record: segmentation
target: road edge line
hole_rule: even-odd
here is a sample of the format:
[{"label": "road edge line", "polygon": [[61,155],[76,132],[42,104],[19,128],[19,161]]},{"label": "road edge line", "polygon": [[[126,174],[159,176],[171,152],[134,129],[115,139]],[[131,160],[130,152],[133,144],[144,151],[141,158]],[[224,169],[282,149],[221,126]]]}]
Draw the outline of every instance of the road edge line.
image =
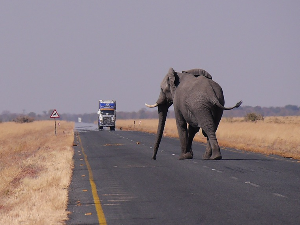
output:
[{"label": "road edge line", "polygon": [[96,185],[93,178],[92,170],[88,161],[87,156],[82,145],[81,139],[78,132],[78,141],[79,139],[81,149],[84,156],[84,158],[89,174],[89,179],[92,191],[92,193],[96,210],[98,218],[98,221],[100,225],[107,225],[107,224],[103,210],[101,204],[97,191]]}]

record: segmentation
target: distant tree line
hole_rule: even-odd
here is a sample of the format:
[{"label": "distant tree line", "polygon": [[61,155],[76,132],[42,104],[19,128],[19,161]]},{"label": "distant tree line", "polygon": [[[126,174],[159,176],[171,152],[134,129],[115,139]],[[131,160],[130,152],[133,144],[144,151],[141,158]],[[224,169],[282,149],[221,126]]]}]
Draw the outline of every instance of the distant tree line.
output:
[{"label": "distant tree line", "polygon": [[[283,107],[262,107],[258,106],[254,107],[250,106],[242,106],[236,109],[228,111],[224,111],[223,117],[245,117],[248,113],[253,113],[261,115],[264,117],[271,116],[300,116],[300,107],[293,105],[287,105]],[[117,111],[117,119],[154,119],[158,118],[157,108],[151,110],[143,108],[138,111],[128,112],[121,111]],[[33,119],[34,120],[49,120],[51,113],[54,111],[52,110],[45,111],[41,114],[37,114],[33,112],[26,114],[22,114],[12,113],[8,111],[3,111],[0,115],[0,122],[14,121],[21,116],[25,116]],[[77,122],[80,116],[82,122],[89,123],[94,123],[97,119],[98,114],[94,113],[74,114],[66,113],[64,114],[59,114],[60,116],[59,120],[73,121]],[[168,114],[168,118],[175,118],[174,110],[169,110]]]},{"label": "distant tree line", "polygon": [[[51,110],[45,111],[44,110],[42,114],[37,114],[33,112],[27,113],[29,114],[19,113],[12,113],[6,110],[1,113],[0,116],[0,122],[18,121],[21,118],[26,118],[32,121],[34,120],[38,121],[39,120],[51,120],[50,117],[53,111],[53,109],[49,109]],[[77,114],[63,113],[64,114],[59,113],[60,118],[56,120],[78,121],[79,116],[82,120],[82,122],[91,123],[97,121],[97,113],[93,113]]]},{"label": "distant tree line", "polygon": [[223,117],[243,117],[248,114],[250,113],[254,113],[259,114],[265,117],[270,116],[300,116],[300,107],[299,107],[295,105],[287,105],[283,107],[262,107],[258,106],[254,107],[250,106],[242,106],[236,109],[235,109],[228,111],[224,111]]},{"label": "distant tree line", "polygon": [[[144,108],[143,108],[136,112],[135,111],[131,112],[122,112],[124,111],[117,112],[117,119],[151,119],[158,118],[158,114],[157,109],[148,110]],[[175,116],[174,112],[173,110],[169,110],[168,115],[169,118],[174,118]]]}]

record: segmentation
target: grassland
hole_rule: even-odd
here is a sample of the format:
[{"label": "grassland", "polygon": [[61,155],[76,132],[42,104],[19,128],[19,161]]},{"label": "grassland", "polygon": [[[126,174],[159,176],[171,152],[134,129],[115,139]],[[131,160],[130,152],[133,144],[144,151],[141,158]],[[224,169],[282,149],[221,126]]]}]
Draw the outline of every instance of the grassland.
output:
[{"label": "grassland", "polygon": [[72,157],[73,153],[74,123],[60,121],[60,126],[57,126],[57,134],[54,133],[54,121],[40,121],[36,122],[19,124],[14,122],[0,123],[0,175],[1,179],[0,186],[0,224],[44,224],[63,224],[67,217],[67,213],[68,187],[70,183],[73,165]]},{"label": "grassland", "polygon": [[[266,117],[263,121],[249,122],[245,122],[243,118],[223,118],[221,121],[217,131],[217,136],[220,146],[225,147],[237,148],[237,149],[262,153],[267,155],[274,154],[289,158],[292,158],[300,160],[300,117],[296,116],[292,117]],[[134,125],[134,120],[117,120],[117,128],[121,128],[124,130],[135,130],[152,133],[156,133],[158,121],[157,119],[146,119],[144,120],[136,120]],[[174,137],[178,137],[175,119],[167,119],[164,132],[164,136]],[[200,131],[195,137],[195,141],[206,143],[206,139]]]}]

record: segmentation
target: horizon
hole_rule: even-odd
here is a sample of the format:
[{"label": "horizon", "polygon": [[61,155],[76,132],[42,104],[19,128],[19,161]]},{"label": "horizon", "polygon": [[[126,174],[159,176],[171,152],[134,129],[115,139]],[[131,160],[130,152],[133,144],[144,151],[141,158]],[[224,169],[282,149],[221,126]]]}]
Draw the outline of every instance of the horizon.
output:
[{"label": "horizon", "polygon": [[[3,110],[0,114],[1,115],[6,114],[4,113],[23,115],[27,115],[31,113],[35,113],[37,115],[48,114],[50,115],[53,110],[55,110],[59,113],[57,114],[72,114],[76,115],[83,114],[97,114],[98,109],[94,112],[73,113],[71,112],[60,112],[59,110],[55,109],[51,109],[47,110],[44,110],[41,112],[28,111],[28,113],[26,110],[21,112],[12,112],[8,110]],[[271,106],[267,107],[263,106],[254,106],[244,105],[242,104],[239,108],[233,109],[231,110],[238,110],[242,108],[246,108],[249,107],[254,108],[258,107],[263,109],[267,108],[271,109],[272,108],[284,108],[288,106],[296,106],[300,111],[300,107],[299,105],[287,104],[283,106]],[[143,107],[139,109],[134,111],[124,111],[116,109],[117,112],[131,113],[132,112],[138,112],[142,110],[145,110],[150,112],[153,111],[157,111],[157,108],[154,108],[150,109],[146,107]],[[173,104],[169,109],[169,111],[174,111]],[[224,112],[226,112],[225,109]]]}]

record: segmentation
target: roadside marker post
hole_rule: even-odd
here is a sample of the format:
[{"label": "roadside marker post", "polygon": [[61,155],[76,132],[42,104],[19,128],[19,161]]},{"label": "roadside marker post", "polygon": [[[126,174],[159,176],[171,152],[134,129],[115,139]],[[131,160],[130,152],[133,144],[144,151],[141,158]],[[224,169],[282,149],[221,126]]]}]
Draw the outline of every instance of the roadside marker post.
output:
[{"label": "roadside marker post", "polygon": [[56,109],[54,109],[50,117],[50,118],[54,118],[55,122],[55,136],[56,134],[56,118],[60,118],[60,117]]}]

